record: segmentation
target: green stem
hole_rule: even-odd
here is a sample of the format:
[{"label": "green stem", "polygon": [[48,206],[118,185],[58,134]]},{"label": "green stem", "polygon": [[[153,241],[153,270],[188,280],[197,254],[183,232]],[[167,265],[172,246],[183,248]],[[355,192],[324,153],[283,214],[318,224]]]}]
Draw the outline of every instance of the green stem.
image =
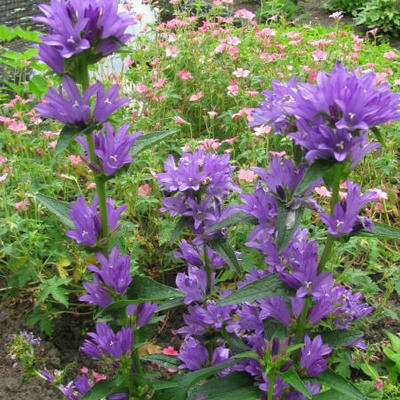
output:
[{"label": "green stem", "polygon": [[212,283],[212,271],[209,258],[208,255],[206,242],[204,242],[203,245],[204,258],[206,274],[207,274],[207,294],[209,294],[211,293]]},{"label": "green stem", "polygon": [[268,375],[268,395],[267,399],[269,400],[273,400],[273,395],[275,380],[275,374],[270,373],[272,374]]},{"label": "green stem", "polygon": [[[325,245],[324,250],[321,256],[318,267],[318,272],[321,272],[332,254],[333,249],[335,240],[335,237],[329,234]],[[330,209],[332,217],[333,216],[335,205],[338,203],[339,199],[340,179],[336,179],[333,185],[332,196],[330,204]]]},{"label": "green stem", "polygon": [[308,311],[310,307],[310,298],[306,297],[304,302],[304,306],[301,314],[298,321],[297,320],[296,335],[296,343],[302,342],[304,338],[306,328]]}]

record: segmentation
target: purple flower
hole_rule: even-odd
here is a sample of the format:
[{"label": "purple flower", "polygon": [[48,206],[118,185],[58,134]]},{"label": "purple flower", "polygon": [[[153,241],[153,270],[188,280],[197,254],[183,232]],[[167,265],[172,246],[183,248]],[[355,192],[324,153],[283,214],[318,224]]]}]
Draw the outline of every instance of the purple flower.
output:
[{"label": "purple flower", "polygon": [[371,221],[368,218],[359,216],[359,212],[362,207],[369,202],[377,200],[377,196],[375,192],[368,192],[361,196],[359,185],[348,180],[346,181],[347,189],[347,197],[343,200],[335,205],[332,216],[324,213],[320,215],[321,219],[328,227],[328,231],[332,236],[340,237],[347,234],[356,232],[364,228],[372,231],[373,225]]},{"label": "purple flower", "polygon": [[87,333],[91,340],[85,340],[84,344],[82,345],[81,350],[91,357],[94,353],[98,359],[98,355],[106,353],[115,359],[119,359],[122,355],[131,351],[133,341],[134,329],[127,327],[122,327],[116,335],[109,325],[99,321],[96,325],[96,333],[91,332]]},{"label": "purple flower", "polygon": [[75,394],[75,386],[73,381],[70,381],[66,386],[62,384],[59,385],[59,388],[64,395],[66,396],[67,400],[79,400],[77,396]]},{"label": "purple flower", "polygon": [[[127,26],[135,24],[133,17],[126,13],[122,13],[118,14],[118,2],[115,0],[99,0],[93,1],[85,0],[80,2],[72,1],[51,0],[50,4],[40,4],[39,8],[43,15],[35,18],[35,21],[43,23],[49,26],[49,33],[40,37],[45,44],[54,48],[58,53],[60,58],[70,58],[90,48],[93,55],[93,60],[97,60],[99,55],[103,56],[107,55],[116,50],[124,43],[133,36],[126,33]],[[48,58],[41,58],[45,63]]]},{"label": "purple flower", "polygon": [[331,314],[333,308],[332,301],[331,297],[328,295],[329,296],[319,298],[316,303],[310,310],[308,314],[308,318],[311,324],[313,325],[317,322],[321,320]]},{"label": "purple flower", "polygon": [[57,48],[48,45],[44,43],[40,43],[38,47],[38,56],[34,57],[46,63],[51,69],[60,74],[64,73],[64,59],[60,56],[60,52]]},{"label": "purple flower", "polygon": [[144,327],[148,322],[156,310],[158,306],[158,304],[157,303],[145,302],[146,303],[141,303],[137,308],[137,325],[140,327]]},{"label": "purple flower", "polygon": [[207,314],[205,318],[205,323],[212,326],[216,329],[220,329],[223,327],[224,323],[228,322],[231,318],[231,313],[236,309],[236,305],[221,306],[217,306],[211,302],[207,302]]},{"label": "purple flower", "polygon": [[43,102],[39,104],[35,107],[41,117],[51,118],[66,124],[76,125],[81,128],[86,127],[89,121],[91,108],[89,102],[91,98],[98,90],[99,84],[92,85],[87,89],[84,92],[83,96],[74,81],[69,76],[64,76],[58,92],[53,88],[49,88],[48,92],[45,97]]},{"label": "purple flower", "polygon": [[[114,204],[112,199],[111,198],[107,198],[106,203],[107,211],[108,223],[109,229],[113,231],[117,229],[117,226],[119,218],[122,212],[127,208],[127,204],[125,204],[117,208],[114,208]],[[97,202],[95,202],[98,199],[95,196],[94,201],[96,205],[97,207]]]},{"label": "purple flower", "polygon": [[300,363],[302,367],[306,369],[307,375],[311,377],[319,375],[325,371],[327,366],[327,360],[322,357],[330,354],[332,350],[327,344],[323,344],[320,334],[311,341],[310,336],[305,336],[304,341],[304,346],[301,350],[301,356]]},{"label": "purple flower", "polygon": [[[119,85],[111,85],[109,89],[105,93],[103,85],[98,82],[98,86],[96,104],[95,108],[93,112],[93,119],[97,122],[104,123],[113,112],[125,105],[129,103],[129,98],[119,98]],[[124,133],[122,130],[122,135],[120,135],[120,139],[125,136],[126,129]],[[112,136],[112,129],[111,134]]]},{"label": "purple flower", "polygon": [[294,95],[294,101],[289,112],[297,118],[314,124],[319,120],[326,118],[338,129],[342,129],[351,132],[358,130],[366,130],[384,123],[400,119],[400,94],[391,92],[388,84],[377,85],[376,73],[372,72],[362,74],[358,71],[349,72],[342,64],[338,63],[330,73],[322,71],[318,74],[316,85],[306,84],[299,84]]},{"label": "purple flower", "polygon": [[122,393],[117,393],[110,395],[109,395],[105,398],[108,400],[128,400],[129,398],[129,397],[128,393],[126,393],[120,392]]},{"label": "purple flower", "polygon": [[274,129],[276,133],[288,133],[295,129],[294,124],[290,119],[288,107],[290,105],[294,102],[294,98],[296,82],[296,77],[293,77],[289,82],[285,83],[274,80],[272,82],[272,90],[262,92],[265,98],[264,102],[260,104],[260,106],[252,111],[252,115],[253,120],[249,125],[250,127],[272,123],[274,124]]},{"label": "purple flower", "polygon": [[[315,383],[305,382],[305,385],[310,393],[310,394],[314,396],[320,393],[321,387],[318,383]],[[294,392],[289,392],[286,397],[286,400],[306,400],[306,396],[301,393],[296,391]]]},{"label": "purple flower", "polygon": [[[133,159],[129,154],[130,149],[137,138],[143,134],[140,131],[132,134],[127,134],[129,127],[129,123],[127,123],[114,132],[111,123],[106,123],[104,128],[99,132],[97,134],[93,133],[95,145],[95,154],[102,162],[103,171],[106,176],[112,176],[121,168],[125,165],[131,163]],[[86,137],[78,136],[76,139],[84,148],[87,155],[89,152]]]},{"label": "purple flower", "polygon": [[184,273],[178,273],[176,277],[176,285],[181,292],[185,293],[185,304],[190,304],[193,302],[199,301],[199,302],[203,301],[207,288],[207,275],[205,271],[193,266],[189,266],[187,275]]},{"label": "purple flower", "polygon": [[269,297],[258,300],[258,305],[259,303],[261,309],[260,316],[262,320],[269,318],[273,318],[285,325],[289,324],[291,320],[291,316],[284,297]]},{"label": "purple flower", "polygon": [[44,368],[41,373],[42,373],[42,374],[46,379],[48,383],[52,384],[53,382],[53,377],[49,371],[45,368]]},{"label": "purple flower", "polygon": [[217,347],[214,351],[213,356],[212,365],[216,365],[221,364],[229,360],[231,356],[231,350],[223,346],[220,347]]},{"label": "purple flower", "polygon": [[199,341],[192,337],[187,337],[182,344],[180,350],[178,357],[182,362],[183,364],[179,366],[180,370],[185,368],[194,371],[200,369],[205,363],[208,359],[208,351]]},{"label": "purple flower", "polygon": [[87,302],[90,304],[94,304],[99,306],[103,308],[113,303],[113,299],[106,288],[102,284],[98,275],[95,273],[93,283],[85,282],[83,284],[84,289],[86,290],[86,294],[79,297],[79,300],[83,302]]},{"label": "purple flower", "polygon": [[96,253],[96,256],[102,266],[101,270],[94,265],[88,265],[87,269],[95,273],[101,278],[105,285],[113,288],[117,293],[122,294],[126,291],[132,280],[129,274],[130,270],[130,260],[129,256],[119,256],[119,247],[115,246],[109,254],[108,259],[102,253]]},{"label": "purple flower", "polygon": [[86,375],[79,375],[74,381],[74,386],[81,396],[83,396],[91,389],[91,385]]},{"label": "purple flower", "polygon": [[178,334],[183,334],[187,336],[197,335],[201,335],[205,332],[209,316],[207,311],[203,307],[199,305],[194,306],[188,307],[187,311],[189,312],[183,315],[183,317],[185,324],[182,328],[178,329]]}]

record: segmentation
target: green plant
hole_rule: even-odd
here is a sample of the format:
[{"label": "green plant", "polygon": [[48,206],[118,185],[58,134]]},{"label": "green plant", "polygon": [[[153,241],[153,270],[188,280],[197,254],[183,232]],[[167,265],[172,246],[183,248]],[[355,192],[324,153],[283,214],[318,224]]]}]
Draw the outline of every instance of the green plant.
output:
[{"label": "green plant", "polygon": [[355,20],[356,25],[361,25],[369,29],[378,28],[378,32],[394,36],[398,36],[400,32],[400,0],[370,0],[363,5]]},{"label": "green plant", "polygon": [[277,0],[269,0],[265,1],[262,1],[260,7],[257,12],[257,18],[259,22],[263,22],[277,15],[281,18],[288,20],[292,20],[296,16],[297,10],[297,1],[291,0],[283,0],[285,1]]},{"label": "green plant", "polygon": [[344,13],[349,14],[356,15],[358,11],[358,9],[366,2],[363,0],[325,0],[323,5],[327,10],[332,11],[343,11]]}]

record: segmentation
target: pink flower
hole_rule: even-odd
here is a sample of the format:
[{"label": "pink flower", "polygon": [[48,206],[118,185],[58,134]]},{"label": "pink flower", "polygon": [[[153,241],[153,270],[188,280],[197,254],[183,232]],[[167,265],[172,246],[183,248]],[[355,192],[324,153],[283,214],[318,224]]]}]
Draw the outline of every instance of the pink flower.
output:
[{"label": "pink flower", "polygon": [[213,119],[219,114],[215,111],[209,111],[208,114],[211,119]]},{"label": "pink flower", "polygon": [[176,58],[176,57],[178,53],[177,45],[176,47],[175,45],[171,47],[167,47],[166,50],[166,56],[169,57]]},{"label": "pink flower", "polygon": [[163,349],[162,352],[165,355],[173,356],[177,356],[179,354],[178,351],[175,350],[173,346],[168,346],[168,347]]},{"label": "pink flower", "polygon": [[162,78],[158,79],[155,83],[154,81],[153,86],[155,88],[160,88],[164,86],[164,85],[167,80],[166,78]]},{"label": "pink flower", "polygon": [[248,90],[247,92],[246,90],[246,95],[249,97],[254,97],[258,95],[259,94],[258,91],[252,90]]},{"label": "pink flower", "polygon": [[13,120],[7,127],[7,129],[16,133],[18,133],[26,130],[27,129],[26,124],[22,121],[17,121]]},{"label": "pink flower", "polygon": [[136,84],[135,86],[134,84],[134,88],[138,93],[142,94],[147,92],[151,89],[146,86],[142,84]]},{"label": "pink flower", "polygon": [[398,86],[400,86],[400,79],[398,79],[394,81],[394,84]]},{"label": "pink flower", "polygon": [[8,160],[6,156],[0,156],[0,166],[4,165]]},{"label": "pink flower", "polygon": [[102,381],[107,379],[107,376],[105,375],[100,374],[94,371],[92,371],[92,375],[96,383],[97,382]]},{"label": "pink flower", "polygon": [[238,96],[238,93],[239,89],[238,85],[236,81],[230,81],[230,83],[227,88],[227,94],[234,97]]},{"label": "pink flower", "polygon": [[241,18],[246,19],[250,21],[255,18],[255,14],[251,12],[246,9],[240,9],[236,11],[234,15],[234,18]]},{"label": "pink flower", "polygon": [[250,72],[249,70],[246,70],[242,68],[237,68],[233,73],[234,76],[239,77],[237,78],[243,77],[245,78],[249,76]]},{"label": "pink flower", "polygon": [[272,128],[271,126],[267,125],[260,125],[262,126],[255,127],[254,130],[254,136],[258,137],[267,135],[271,132]]},{"label": "pink flower", "polygon": [[2,184],[6,179],[8,175],[8,174],[7,172],[3,172],[3,173],[0,177],[0,184]]},{"label": "pink flower", "polygon": [[86,367],[82,367],[80,371],[81,373],[86,375],[87,373],[88,375],[88,368]]},{"label": "pink flower", "polygon": [[375,385],[377,390],[380,391],[383,389],[383,381],[381,379],[377,379],[376,381],[376,385]]},{"label": "pink flower", "polygon": [[324,186],[320,186],[315,188],[316,193],[321,197],[331,197],[332,195],[332,193]]},{"label": "pink flower", "polygon": [[88,184],[87,187],[88,190],[95,189],[96,189],[96,183],[94,182],[92,182]]},{"label": "pink flower", "polygon": [[370,190],[374,192],[378,195],[377,196],[378,200],[387,200],[388,198],[388,194],[380,189],[376,188],[374,188]]},{"label": "pink flower", "polygon": [[187,143],[182,147],[181,148],[182,152],[186,153],[189,152],[190,152],[191,148],[189,143]]},{"label": "pink flower", "polygon": [[189,100],[190,102],[194,102],[202,98],[202,96],[203,96],[201,91],[199,92],[198,92],[190,96]]},{"label": "pink flower", "polygon": [[312,54],[312,56],[314,61],[325,61],[327,58],[327,53],[319,49],[316,49]]},{"label": "pink flower", "polygon": [[68,159],[71,163],[71,164],[75,165],[79,164],[82,160],[80,156],[78,155],[79,156],[74,155],[70,155],[69,157],[68,155]]},{"label": "pink flower", "polygon": [[234,137],[227,139],[223,140],[223,143],[227,143],[227,144],[232,146],[234,142],[238,139],[238,136],[234,136]]},{"label": "pink flower", "polygon": [[252,120],[251,114],[252,114],[253,109],[251,108],[244,108],[240,110],[239,111],[239,112],[232,115],[233,120],[234,119],[237,119],[244,116],[246,117],[248,122],[251,122]]},{"label": "pink flower", "polygon": [[398,58],[398,54],[393,51],[389,51],[384,53],[383,57],[389,60],[393,60],[397,58]]},{"label": "pink flower", "polygon": [[284,157],[286,155],[286,151],[277,152],[275,151],[269,151],[269,155],[270,154],[273,156]]},{"label": "pink flower", "polygon": [[42,154],[42,148],[39,146],[35,148],[35,154],[39,155]]},{"label": "pink flower", "polygon": [[0,116],[0,122],[2,122],[6,124],[7,125],[9,125],[13,120],[11,118],[3,116]]},{"label": "pink flower", "polygon": [[51,141],[48,145],[48,147],[53,149],[54,148],[55,148],[57,144],[57,140],[53,140],[55,141]]},{"label": "pink flower", "polygon": [[182,70],[178,72],[178,77],[182,79],[183,80],[189,80],[193,79],[193,77],[191,73],[182,69]]},{"label": "pink flower", "polygon": [[341,21],[343,17],[343,12],[341,11],[339,11],[334,13],[330,15],[329,14],[329,18],[331,18],[335,20],[337,22]]},{"label": "pink flower", "polygon": [[378,28],[373,28],[375,29],[369,30],[366,32],[366,36],[368,39],[369,35],[371,35],[375,37],[377,35],[378,29]]},{"label": "pink flower", "polygon": [[14,206],[16,211],[22,211],[24,212],[28,210],[30,205],[30,202],[28,198],[26,198],[22,201],[18,202],[16,202]]},{"label": "pink flower", "polygon": [[138,191],[138,195],[139,197],[143,197],[149,195],[151,191],[151,188],[149,184],[148,183],[142,184],[144,185],[139,186]]},{"label": "pink flower", "polygon": [[257,177],[256,173],[254,171],[250,170],[241,169],[238,174],[238,179],[241,180],[245,181],[250,183],[254,181]]},{"label": "pink flower", "polygon": [[56,133],[52,131],[42,131],[42,132],[47,139],[49,139],[56,135]]},{"label": "pink flower", "polygon": [[181,124],[185,123],[184,119],[183,119],[179,116],[178,115],[175,119],[175,123],[177,124]]},{"label": "pink flower", "polygon": [[214,151],[218,149],[221,145],[222,144],[218,141],[220,140],[210,139],[206,139],[199,142],[200,146],[200,147],[203,151],[210,150]]}]

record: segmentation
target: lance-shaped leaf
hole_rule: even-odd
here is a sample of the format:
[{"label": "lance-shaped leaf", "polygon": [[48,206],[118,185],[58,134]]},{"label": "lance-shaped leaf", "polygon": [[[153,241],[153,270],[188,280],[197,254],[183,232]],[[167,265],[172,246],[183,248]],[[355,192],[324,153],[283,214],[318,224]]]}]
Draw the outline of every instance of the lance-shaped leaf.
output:
[{"label": "lance-shaped leaf", "polygon": [[278,201],[278,206],[277,227],[278,237],[277,241],[278,253],[284,251],[291,239],[296,230],[299,226],[303,216],[304,210],[303,206],[296,209],[289,208],[285,206],[285,205]]},{"label": "lance-shaped leaf", "polygon": [[331,347],[335,348],[347,345],[363,337],[363,332],[359,331],[345,330],[335,330],[333,331],[325,332],[321,333],[321,338],[322,336],[323,343],[327,344]]},{"label": "lance-shaped leaf", "polygon": [[258,280],[232,292],[233,293],[217,303],[220,305],[239,304],[245,302],[253,302],[258,299],[265,297],[289,296],[293,296],[293,291],[286,286],[281,280],[277,274],[272,274],[264,278]]},{"label": "lance-shaped leaf", "polygon": [[65,125],[61,131],[54,151],[54,155],[58,155],[64,151],[74,140],[76,136],[80,135],[84,135],[89,133],[96,129],[96,126],[90,126],[82,130],[73,125]]},{"label": "lance-shaped leaf", "polygon": [[68,203],[47,196],[40,193],[36,193],[35,195],[38,202],[44,206],[60,220],[67,228],[71,229],[75,228],[73,222],[69,216],[70,208]]},{"label": "lance-shaped leaf", "polygon": [[178,369],[178,367],[183,363],[176,357],[165,355],[161,353],[162,354],[155,354],[145,355],[141,357],[141,360],[146,361],[148,361],[154,363],[159,366],[168,369]]},{"label": "lance-shaped leaf", "polygon": [[173,135],[178,132],[178,129],[172,129],[164,131],[158,131],[142,135],[136,140],[130,150],[129,154],[133,157],[149,147],[169,138]]},{"label": "lance-shaped leaf", "polygon": [[341,376],[330,370],[328,370],[320,375],[314,378],[318,382],[323,385],[328,387],[345,396],[346,399],[351,400],[367,400],[364,394],[357,389],[354,385],[345,379]]},{"label": "lance-shaped leaf", "polygon": [[244,211],[238,211],[230,215],[218,223],[210,227],[206,232],[207,233],[213,233],[219,231],[224,228],[228,228],[232,226],[234,226],[240,223],[242,223],[257,224],[258,222],[256,218],[243,212]]},{"label": "lance-shaped leaf", "polygon": [[358,232],[354,234],[358,236],[371,237],[379,237],[385,239],[400,240],[400,229],[398,228],[383,224],[378,223],[374,223],[373,229],[372,233],[371,231],[363,230],[358,231]]},{"label": "lance-shaped leaf", "polygon": [[170,239],[170,243],[174,244],[176,240],[186,227],[188,227],[191,221],[191,218],[187,217],[181,217],[175,227],[173,231]]},{"label": "lance-shaped leaf", "polygon": [[294,389],[302,393],[307,399],[311,399],[312,397],[310,393],[305,385],[302,380],[297,373],[293,368],[290,369],[282,373],[280,373],[281,378]]},{"label": "lance-shaped leaf", "polygon": [[332,166],[332,162],[325,160],[318,160],[308,167],[300,183],[296,189],[295,194],[303,194],[308,188],[312,184],[322,177]]},{"label": "lance-shaped leaf", "polygon": [[214,250],[225,260],[229,267],[237,272],[240,272],[240,266],[234,251],[230,245],[228,239],[223,237],[219,237],[214,239],[209,243],[210,247]]},{"label": "lance-shaped leaf", "polygon": [[83,396],[81,400],[102,400],[106,398],[106,396],[116,393],[127,392],[127,388],[119,386],[115,380],[107,380],[103,381],[99,381]]}]

